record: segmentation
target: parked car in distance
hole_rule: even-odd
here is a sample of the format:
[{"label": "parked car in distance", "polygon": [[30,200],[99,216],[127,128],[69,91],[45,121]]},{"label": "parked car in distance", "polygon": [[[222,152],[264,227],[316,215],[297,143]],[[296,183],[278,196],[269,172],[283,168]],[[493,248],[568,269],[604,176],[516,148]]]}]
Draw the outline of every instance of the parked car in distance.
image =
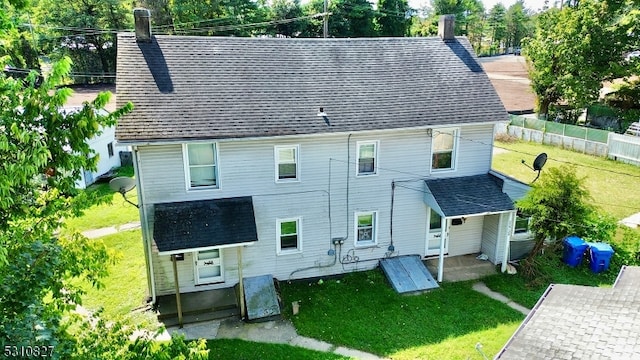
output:
[{"label": "parked car in distance", "polygon": [[521,54],[521,47],[515,47],[514,50],[513,54],[517,56],[520,56]]},{"label": "parked car in distance", "polygon": [[640,136],[640,122],[634,122],[630,124],[625,133],[625,135]]}]

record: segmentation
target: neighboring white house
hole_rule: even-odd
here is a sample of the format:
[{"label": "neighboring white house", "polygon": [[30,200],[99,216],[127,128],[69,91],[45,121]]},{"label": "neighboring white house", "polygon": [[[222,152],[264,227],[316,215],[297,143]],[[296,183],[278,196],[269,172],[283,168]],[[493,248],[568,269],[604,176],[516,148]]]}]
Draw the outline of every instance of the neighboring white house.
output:
[{"label": "neighboring white house", "polygon": [[[96,171],[84,170],[81,173],[81,177],[76,182],[76,187],[83,189],[95,182],[98,177],[109,172],[110,170],[121,166],[121,159],[120,152],[128,150],[126,146],[118,145],[115,140],[115,126],[106,127],[102,127],[100,134],[88,140],[88,144],[98,157],[98,161]],[[64,106],[61,111],[69,113],[79,111],[80,107],[76,106]],[[106,115],[106,110],[104,110]]]},{"label": "neighboring white house", "polygon": [[290,39],[152,36],[144,26],[135,26],[140,32],[118,34],[117,105],[132,101],[134,110],[119,120],[115,137],[120,144],[132,146],[151,297],[175,293],[174,275],[178,277],[180,293],[230,287],[238,283],[240,269],[245,277],[269,274],[281,280],[321,276],[374,268],[383,257],[412,254],[440,257],[438,280],[442,279],[443,257],[484,252],[494,264],[506,263],[517,214],[508,192],[523,185],[491,171],[494,125],[508,116],[466,38],[452,36],[443,26],[443,38]]}]

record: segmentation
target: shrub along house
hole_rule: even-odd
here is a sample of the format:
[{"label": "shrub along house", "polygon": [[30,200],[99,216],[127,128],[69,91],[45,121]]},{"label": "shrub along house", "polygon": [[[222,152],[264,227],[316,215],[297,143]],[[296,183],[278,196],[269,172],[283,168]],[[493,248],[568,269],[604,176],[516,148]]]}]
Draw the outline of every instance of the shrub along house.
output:
[{"label": "shrub along house", "polygon": [[516,181],[491,171],[494,124],[508,119],[504,107],[479,64],[466,38],[452,36],[453,18],[441,19],[441,36],[426,38],[296,39],[169,36],[152,36],[146,19],[136,15],[136,33],[123,33],[118,36],[117,105],[132,101],[136,109],[122,118],[116,129],[117,142],[133,147],[151,297],[176,293],[176,281],[181,293],[234,287],[241,278],[268,274],[282,280],[321,276],[374,268],[382,257],[411,254],[439,257],[438,281],[442,281],[443,257],[484,252],[494,264],[504,263],[517,214],[511,197],[518,194]]}]

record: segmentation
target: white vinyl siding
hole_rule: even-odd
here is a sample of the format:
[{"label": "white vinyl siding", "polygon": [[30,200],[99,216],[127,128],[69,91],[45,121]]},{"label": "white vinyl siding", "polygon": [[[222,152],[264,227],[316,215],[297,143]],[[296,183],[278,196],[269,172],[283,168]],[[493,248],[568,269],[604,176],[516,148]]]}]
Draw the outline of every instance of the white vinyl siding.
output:
[{"label": "white vinyl siding", "polygon": [[434,129],[432,136],[432,159],[431,164],[433,170],[455,170],[456,158],[457,153],[456,149],[457,145],[458,129],[452,128],[445,129]]},{"label": "white vinyl siding", "polygon": [[356,172],[357,176],[377,175],[377,171],[378,163],[378,153],[379,141],[363,141],[361,142],[357,142],[357,159]]},{"label": "white vinyl siding", "polygon": [[[146,145],[137,147],[141,188],[149,224],[148,232],[153,235],[153,204],[160,203],[246,196],[252,196],[259,241],[242,248],[243,277],[271,274],[280,280],[325,276],[375,267],[376,261],[320,267],[294,272],[299,269],[332,263],[334,257],[327,254],[333,238],[346,238],[342,254],[353,248],[360,260],[383,258],[391,241],[390,234],[391,182],[400,178],[416,181],[397,183],[394,194],[393,227],[394,246],[400,254],[423,254],[425,249],[427,207],[423,200],[424,178],[454,176],[449,172],[430,173],[430,167],[415,164],[429,164],[431,159],[431,138],[427,129],[414,129],[341,134],[292,137],[284,139],[238,139],[216,142],[219,189],[190,191],[184,175],[186,161],[180,144]],[[493,124],[463,126],[460,133],[474,141],[460,139],[455,177],[486,173],[490,167]],[[177,263],[181,290],[185,292],[227,287],[238,282],[237,248],[227,248],[223,250],[225,283],[195,286],[193,253],[185,253],[185,260]],[[298,155],[299,174],[301,181],[285,186],[274,181],[274,146],[298,145],[301,151]],[[303,251],[282,256],[277,255],[277,219],[299,218],[303,219],[299,231]],[[356,177],[358,150],[357,143],[384,143],[382,164],[378,155],[377,176]],[[159,294],[170,294],[174,292],[172,263],[169,256],[160,256],[154,248],[152,252],[153,269]],[[356,230],[354,213],[376,211],[375,246],[355,246]],[[456,241],[457,225],[450,237],[450,253]],[[476,228],[477,234],[465,233],[479,241],[481,230]],[[350,181],[347,193],[347,177]],[[463,228],[472,220],[468,219]]]},{"label": "white vinyl siding", "polygon": [[276,182],[282,182],[299,181],[299,145],[293,145],[291,146],[274,146],[275,169],[276,176],[275,177]]},{"label": "white vinyl siding", "polygon": [[185,158],[185,172],[187,179],[188,189],[196,189],[219,188],[216,143],[195,143],[193,144],[185,144],[183,150]]},{"label": "white vinyl siding", "polygon": [[282,219],[276,219],[276,225],[277,235],[276,235],[277,251],[278,255],[297,253],[302,251],[301,224],[301,217],[296,218]]}]

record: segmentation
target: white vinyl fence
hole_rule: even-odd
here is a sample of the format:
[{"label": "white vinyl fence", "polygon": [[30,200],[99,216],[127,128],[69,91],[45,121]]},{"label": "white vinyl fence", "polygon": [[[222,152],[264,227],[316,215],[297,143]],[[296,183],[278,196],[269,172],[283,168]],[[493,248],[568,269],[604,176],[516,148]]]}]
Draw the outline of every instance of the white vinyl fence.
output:
[{"label": "white vinyl fence", "polygon": [[610,132],[608,140],[608,157],[615,160],[640,166],[640,137],[636,136],[618,134]]}]

